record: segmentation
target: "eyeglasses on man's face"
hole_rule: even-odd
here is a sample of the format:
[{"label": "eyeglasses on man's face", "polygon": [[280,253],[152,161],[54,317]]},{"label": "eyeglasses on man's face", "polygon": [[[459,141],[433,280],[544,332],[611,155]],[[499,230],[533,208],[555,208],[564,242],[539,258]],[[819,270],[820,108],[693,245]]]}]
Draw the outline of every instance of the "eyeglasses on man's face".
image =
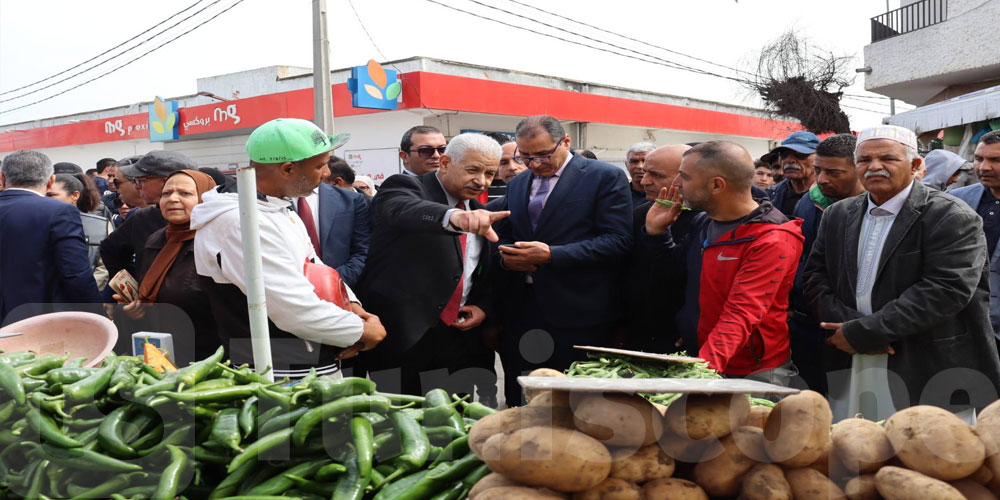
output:
[{"label": "eyeglasses on man's face", "polygon": [[516,154],[517,150],[513,159],[516,163],[523,165],[529,165],[533,162],[540,164],[549,162],[554,154],[562,143],[561,141],[556,143],[552,150],[547,153],[548,154],[533,156],[521,156]]}]

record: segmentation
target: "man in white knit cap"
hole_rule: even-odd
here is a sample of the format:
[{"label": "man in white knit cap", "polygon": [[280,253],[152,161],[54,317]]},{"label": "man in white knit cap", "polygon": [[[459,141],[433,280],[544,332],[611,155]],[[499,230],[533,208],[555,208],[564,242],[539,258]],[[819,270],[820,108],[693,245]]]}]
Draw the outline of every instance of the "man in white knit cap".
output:
[{"label": "man in white knit cap", "polygon": [[829,378],[830,396],[836,420],[859,413],[872,420],[885,419],[896,410],[919,404],[935,405],[971,418],[973,408],[981,408],[996,399],[1000,385],[1000,362],[990,323],[987,249],[981,221],[976,212],[951,195],[927,188],[913,177],[922,165],[914,132],[901,127],[881,126],[861,131],[855,153],[857,170],[867,193],[833,204],[825,213],[805,271],[805,291],[824,328],[830,330],[824,362]]}]

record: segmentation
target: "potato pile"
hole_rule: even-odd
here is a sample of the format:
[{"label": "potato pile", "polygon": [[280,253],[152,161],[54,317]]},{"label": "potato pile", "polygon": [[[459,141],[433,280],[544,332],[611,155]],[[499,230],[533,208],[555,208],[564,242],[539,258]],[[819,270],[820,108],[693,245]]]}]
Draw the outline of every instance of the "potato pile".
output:
[{"label": "potato pile", "polygon": [[469,493],[472,500],[517,499],[635,500],[733,498],[752,500],[997,499],[1000,494],[1000,401],[983,410],[974,429],[946,410],[920,405],[899,411],[882,425],[855,417],[833,425],[830,407],[822,395],[808,390],[782,399],[772,410],[750,406],[745,395],[726,396],[686,395],[662,409],[640,397],[622,394],[562,393],[543,391],[532,395],[529,406],[504,410],[480,420],[470,430],[470,447],[494,471]]}]

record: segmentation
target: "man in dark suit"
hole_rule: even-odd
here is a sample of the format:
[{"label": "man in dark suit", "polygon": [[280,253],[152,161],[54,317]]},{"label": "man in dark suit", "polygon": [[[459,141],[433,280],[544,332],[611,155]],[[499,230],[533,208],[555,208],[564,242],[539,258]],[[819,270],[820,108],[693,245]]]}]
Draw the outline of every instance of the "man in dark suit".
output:
[{"label": "man in dark suit", "polygon": [[45,155],[35,151],[17,151],[6,156],[0,165],[0,269],[0,325],[7,324],[32,316],[54,311],[61,304],[99,303],[97,286],[89,263],[87,246],[79,212],[73,205],[46,198],[45,194],[55,183],[52,163]]},{"label": "man in dark suit", "polygon": [[[675,318],[684,301],[684,272],[678,272],[678,266],[659,258],[644,245],[635,244],[630,253],[622,286],[622,296],[627,328],[625,343],[629,349],[660,353],[673,353],[686,348],[677,344],[680,339]],[[661,146],[644,155],[644,174],[640,183],[648,200],[633,211],[633,241],[641,241],[647,215],[661,189],[670,187],[677,177],[683,153],[692,147],[683,144]],[[686,238],[696,211],[685,209],[671,226],[672,235],[678,242]]]},{"label": "man in dark suit", "polygon": [[617,292],[618,276],[632,241],[632,201],[625,173],[619,167],[571,154],[570,138],[560,122],[551,116],[541,115],[523,119],[516,128],[517,160],[531,170],[511,180],[501,209],[510,211],[512,216],[496,225],[500,238],[500,253],[509,299],[505,305],[505,328],[501,344],[501,357],[504,364],[507,405],[517,405],[521,399],[517,376],[536,367],[564,368],[584,355],[573,348],[574,344],[602,345],[608,342],[614,323],[621,319],[620,301]]},{"label": "man in dark suit", "polygon": [[849,384],[837,384],[831,376],[829,391],[835,419],[862,413],[867,419],[880,420],[896,410],[919,404],[938,406],[970,416],[973,410],[995,401],[1000,387],[1000,362],[989,317],[989,269],[982,223],[976,212],[953,196],[930,189],[913,179],[921,164],[914,133],[898,126],[880,126],[860,132],[855,155],[858,173],[868,193],[833,204],[824,212],[805,272],[805,291],[823,327],[829,331],[827,360],[849,369]]},{"label": "man in dark suit", "polygon": [[490,250],[486,240],[497,241],[490,224],[507,214],[487,212],[476,199],[488,186],[496,174],[500,157],[500,145],[485,135],[468,133],[454,137],[441,159],[439,169],[419,176],[400,174],[389,177],[382,185],[372,204],[375,222],[370,250],[358,292],[364,306],[380,317],[387,330],[386,340],[363,360],[372,377],[383,390],[419,394],[432,387],[443,387],[451,392],[472,393],[472,384],[494,384],[496,376],[475,367],[478,357],[493,353],[481,342],[478,328],[490,313],[490,287],[488,282]]},{"label": "man in dark suit", "polygon": [[[295,200],[296,209],[306,226],[311,238],[316,237],[313,246],[323,263],[336,269],[345,283],[352,288],[357,284],[366,261],[370,237],[370,224],[368,206],[362,194],[322,182],[310,195]],[[309,206],[303,207],[303,202]]]}]

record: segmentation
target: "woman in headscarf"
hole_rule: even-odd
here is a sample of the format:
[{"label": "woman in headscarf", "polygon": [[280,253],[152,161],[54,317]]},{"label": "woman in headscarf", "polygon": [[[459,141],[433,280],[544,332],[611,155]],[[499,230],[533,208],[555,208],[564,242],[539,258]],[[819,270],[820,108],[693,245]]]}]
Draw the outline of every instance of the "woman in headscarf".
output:
[{"label": "woman in headscarf", "polygon": [[[134,319],[152,320],[156,331],[174,334],[175,351],[190,353],[190,326],[186,326],[173,308],[151,308],[149,304],[169,304],[182,310],[193,325],[194,359],[202,359],[214,353],[220,344],[207,297],[195,268],[193,249],[195,233],[189,226],[192,209],[202,201],[202,194],[217,186],[208,174],[192,170],[181,170],[170,175],[165,182],[159,203],[159,208],[168,225],[149,236],[142,254],[142,266],[136,279],[139,283],[139,298],[123,307],[125,314]],[[146,318],[148,310],[161,312],[154,318]],[[123,302],[121,296],[115,295],[116,300]],[[174,361],[186,361],[175,356]]]}]

